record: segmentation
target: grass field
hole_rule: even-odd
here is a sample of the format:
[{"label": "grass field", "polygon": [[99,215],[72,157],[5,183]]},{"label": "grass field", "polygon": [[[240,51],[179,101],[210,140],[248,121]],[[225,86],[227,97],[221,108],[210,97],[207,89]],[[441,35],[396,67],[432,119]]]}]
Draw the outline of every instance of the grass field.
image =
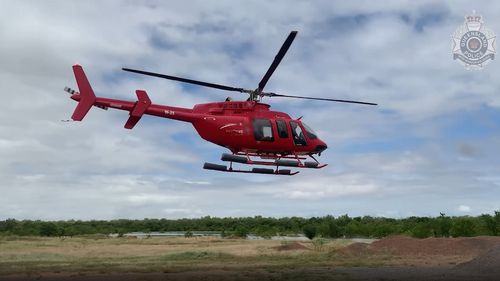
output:
[{"label": "grass field", "polygon": [[500,273],[496,271],[496,264],[489,270],[478,271],[474,269],[466,271],[456,269],[456,265],[465,262],[486,251],[500,242],[497,237],[484,237],[476,239],[441,238],[437,239],[387,238],[375,242],[369,246],[347,239],[292,242],[288,241],[200,238],[158,238],[146,239],[124,238],[110,238],[103,236],[96,237],[52,238],[30,237],[0,237],[0,280],[50,280],[61,281],[70,278],[77,281],[98,280],[114,281],[119,280],[240,280],[244,281],[255,280],[273,281],[280,280],[450,280],[500,280]]},{"label": "grass field", "polygon": [[144,239],[116,238],[76,238],[2,237],[0,241],[0,275],[23,273],[55,272],[94,272],[99,273],[122,272],[171,272],[207,268],[211,269],[250,268],[271,268],[321,266],[336,264],[369,265],[382,264],[381,260],[352,260],[335,258],[336,250],[349,244],[352,240],[344,240],[326,241],[322,246],[312,242],[291,242],[267,240],[218,239],[208,238],[166,238]]}]

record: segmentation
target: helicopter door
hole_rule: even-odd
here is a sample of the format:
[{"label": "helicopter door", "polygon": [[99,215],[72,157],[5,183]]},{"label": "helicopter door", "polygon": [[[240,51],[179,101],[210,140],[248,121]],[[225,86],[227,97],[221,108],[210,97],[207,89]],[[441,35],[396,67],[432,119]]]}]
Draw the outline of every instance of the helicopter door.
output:
[{"label": "helicopter door", "polygon": [[282,138],[288,138],[288,130],[286,124],[284,120],[276,120],[277,129],[279,137]]},{"label": "helicopter door", "polygon": [[306,146],[307,144],[302,130],[298,123],[293,121],[290,121],[291,131],[292,129],[292,134],[295,145],[300,146]]}]

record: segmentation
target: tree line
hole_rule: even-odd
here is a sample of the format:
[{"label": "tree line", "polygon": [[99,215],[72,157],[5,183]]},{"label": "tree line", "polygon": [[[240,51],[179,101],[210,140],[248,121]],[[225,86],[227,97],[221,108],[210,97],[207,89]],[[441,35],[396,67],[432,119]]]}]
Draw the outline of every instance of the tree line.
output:
[{"label": "tree line", "polygon": [[392,218],[365,216],[351,217],[347,215],[315,217],[310,218],[294,217],[277,218],[257,216],[253,217],[234,218],[230,217],[222,218],[208,216],[194,219],[152,219],[132,220],[128,219],[83,221],[79,220],[52,221],[7,219],[0,222],[0,235],[35,236],[70,236],[117,233],[120,235],[131,232],[198,231],[218,231],[223,236],[232,236],[243,237],[250,234],[266,237],[302,233],[310,239],[315,237],[336,238],[344,237],[349,238],[359,237],[376,238],[397,234],[408,235],[419,238],[434,237],[466,237],[484,235],[500,236],[500,211],[495,211],[493,215],[489,214],[483,214],[479,216],[448,216],[442,213],[435,217],[412,217],[396,219]]}]

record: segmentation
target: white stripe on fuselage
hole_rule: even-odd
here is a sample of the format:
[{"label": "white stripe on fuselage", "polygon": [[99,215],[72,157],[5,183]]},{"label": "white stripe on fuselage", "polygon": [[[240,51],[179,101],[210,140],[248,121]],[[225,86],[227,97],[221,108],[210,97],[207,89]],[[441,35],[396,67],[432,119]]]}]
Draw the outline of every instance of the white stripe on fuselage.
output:
[{"label": "white stripe on fuselage", "polygon": [[238,125],[239,124],[234,123],[230,123],[225,125],[221,127],[220,126],[220,130],[224,129],[225,128]]}]

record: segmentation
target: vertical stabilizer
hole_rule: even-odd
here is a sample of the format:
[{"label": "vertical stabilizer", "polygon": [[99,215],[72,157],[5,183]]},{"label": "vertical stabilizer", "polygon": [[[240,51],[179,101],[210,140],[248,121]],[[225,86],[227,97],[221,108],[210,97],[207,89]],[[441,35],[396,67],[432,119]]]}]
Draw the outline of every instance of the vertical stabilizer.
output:
[{"label": "vertical stabilizer", "polygon": [[80,97],[79,102],[71,118],[75,121],[81,121],[86,115],[90,109],[95,103],[96,97],[82,67],[79,65],[74,65],[73,68],[74,73],[78,86],[80,92],[79,93]]}]

